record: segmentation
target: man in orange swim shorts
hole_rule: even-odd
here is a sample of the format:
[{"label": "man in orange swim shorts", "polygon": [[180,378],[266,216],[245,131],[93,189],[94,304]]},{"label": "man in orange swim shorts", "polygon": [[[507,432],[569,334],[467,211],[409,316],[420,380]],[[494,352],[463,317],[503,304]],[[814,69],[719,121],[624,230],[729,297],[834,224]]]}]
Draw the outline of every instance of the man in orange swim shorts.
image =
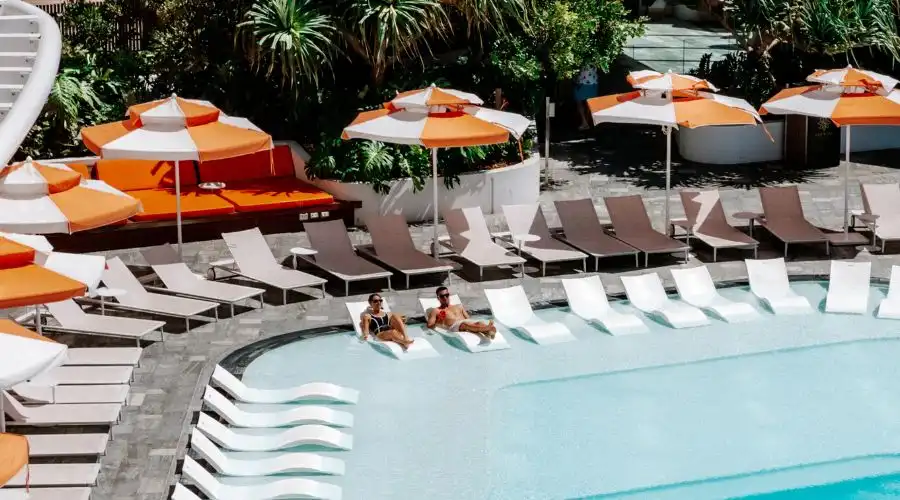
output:
[{"label": "man in orange swim shorts", "polygon": [[428,328],[434,328],[437,324],[454,332],[467,332],[475,334],[487,339],[493,339],[496,334],[496,328],[493,324],[493,321],[485,322],[470,319],[468,314],[464,307],[460,304],[450,305],[450,293],[447,287],[442,286],[435,291],[439,302],[439,306],[430,310],[428,314],[427,323]]}]

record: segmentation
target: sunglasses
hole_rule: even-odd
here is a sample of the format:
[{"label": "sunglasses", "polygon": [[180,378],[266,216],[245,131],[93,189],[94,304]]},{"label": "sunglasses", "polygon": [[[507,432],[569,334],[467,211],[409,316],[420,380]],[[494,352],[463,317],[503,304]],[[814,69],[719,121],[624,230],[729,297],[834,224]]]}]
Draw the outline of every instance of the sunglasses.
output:
[{"label": "sunglasses", "polygon": [[449,298],[450,296],[449,292],[444,294],[441,294],[437,296],[440,298]]},{"label": "sunglasses", "polygon": [[374,299],[370,302],[375,303],[382,303],[383,301],[383,299]]}]

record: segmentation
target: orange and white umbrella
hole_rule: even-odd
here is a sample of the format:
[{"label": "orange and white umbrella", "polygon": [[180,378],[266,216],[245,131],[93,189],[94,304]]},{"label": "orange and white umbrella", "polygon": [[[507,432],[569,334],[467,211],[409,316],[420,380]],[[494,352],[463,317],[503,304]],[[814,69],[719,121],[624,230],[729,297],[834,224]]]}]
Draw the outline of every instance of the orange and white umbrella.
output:
[{"label": "orange and white umbrella", "polygon": [[849,65],[845,68],[824,70],[817,70],[806,78],[809,82],[845,87],[860,87],[872,90],[879,89],[883,89],[887,91],[893,90],[898,83],[898,80],[890,76],[866,70],[858,69]]},{"label": "orange and white umbrella", "polygon": [[626,78],[627,82],[637,89],[646,90],[673,91],[689,91],[708,90],[716,92],[719,90],[707,80],[689,75],[683,75],[671,72],[663,73],[651,70],[631,71]]},{"label": "orange and white umbrella", "polygon": [[[52,341],[10,320],[2,319],[0,323],[0,391],[7,389],[21,383],[35,378],[65,363],[67,356],[67,345]],[[10,462],[7,453],[10,442],[0,440],[0,487],[22,469],[22,464]],[[0,398],[0,416],[4,416],[2,398]],[[0,432],[4,430],[4,418],[0,418]],[[0,438],[6,435],[0,434]]]},{"label": "orange and white umbrella", "polygon": [[[845,234],[849,232],[849,177],[852,125],[900,125],[900,90],[887,87],[894,85],[889,81],[883,81],[881,87],[877,85],[866,86],[854,85],[816,85],[791,88],[780,91],[761,106],[761,113],[766,114],[793,114],[830,119],[835,125],[846,128],[845,139],[844,226]],[[854,80],[845,80],[859,83],[863,80],[851,76]],[[853,69],[853,73],[861,71]]]},{"label": "orange and white umbrella", "polygon": [[81,132],[83,142],[90,150],[106,159],[128,159],[175,161],[176,218],[178,251],[180,255],[183,238],[182,233],[180,170],[178,163],[182,161],[207,161],[246,155],[274,148],[272,138],[246,119],[227,116],[208,101],[183,99],[173,95],[171,97],[129,107],[127,120],[84,128]]},{"label": "orange and white umbrella", "polygon": [[0,231],[36,234],[61,233],[71,233],[95,228],[122,221],[139,212],[141,208],[139,201],[101,181],[86,179],[65,165],[48,163],[36,163],[29,158],[25,162],[0,168]]},{"label": "orange and white umbrella", "polygon": [[665,227],[669,226],[669,197],[671,174],[671,137],[673,128],[681,127],[692,128],[723,125],[757,125],[762,123],[760,115],[746,100],[700,91],[688,96],[672,96],[672,92],[646,91],[635,91],[627,93],[610,95],[593,98],[587,101],[595,125],[606,122],[615,123],[662,125],[667,140],[666,165],[666,182]]},{"label": "orange and white umbrella", "polygon": [[472,94],[432,86],[428,88],[403,93],[380,109],[360,113],[343,131],[342,139],[364,139],[396,144],[419,145],[432,149],[434,230],[433,251],[436,256],[439,248],[437,231],[439,212],[437,179],[438,175],[437,148],[463,147],[504,143],[512,136],[519,140],[531,123],[523,115],[475,106],[482,101]]},{"label": "orange and white umbrella", "polygon": [[[24,469],[28,467],[29,459],[29,446],[26,436],[4,433],[0,433],[0,487],[2,487]],[[28,488],[22,498],[28,498]],[[2,410],[2,401],[0,401],[0,410]],[[2,419],[0,419],[0,426],[2,426]]]}]

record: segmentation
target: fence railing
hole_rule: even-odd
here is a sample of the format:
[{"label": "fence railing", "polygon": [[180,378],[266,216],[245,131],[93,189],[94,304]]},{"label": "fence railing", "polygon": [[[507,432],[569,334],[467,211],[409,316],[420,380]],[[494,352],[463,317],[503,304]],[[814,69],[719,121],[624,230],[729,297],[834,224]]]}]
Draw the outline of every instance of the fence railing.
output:
[{"label": "fence railing", "polygon": [[[665,45],[642,44],[639,39],[636,44],[627,44],[623,51],[634,60],[644,63],[673,63],[677,67],[667,69],[677,70],[679,65],[682,73],[694,68],[705,53],[713,53],[716,60],[716,54],[726,54],[740,49],[734,38],[726,35],[720,37],[715,34],[654,34],[653,37],[665,37],[674,39],[670,42],[666,41]],[[645,58],[646,52],[641,53],[637,51],[653,51]],[[706,39],[708,42],[700,42],[699,39]]]},{"label": "fence railing", "polygon": [[[125,20],[119,20],[117,24],[118,37],[110,40],[106,49],[113,50],[124,47],[132,51],[142,50],[146,40],[145,31],[147,27],[144,20],[138,17]],[[76,35],[78,27],[61,21],[68,7],[74,3],[72,0],[25,0],[29,3],[38,7],[54,17],[61,30],[63,40]],[[104,0],[84,0],[88,3],[102,3]]]}]

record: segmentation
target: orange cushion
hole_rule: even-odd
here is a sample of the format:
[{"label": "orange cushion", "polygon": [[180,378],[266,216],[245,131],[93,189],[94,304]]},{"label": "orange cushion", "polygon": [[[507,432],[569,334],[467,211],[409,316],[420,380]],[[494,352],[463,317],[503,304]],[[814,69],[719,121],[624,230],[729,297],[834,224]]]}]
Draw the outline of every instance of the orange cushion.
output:
[{"label": "orange cushion", "polygon": [[86,164],[78,163],[71,163],[65,165],[77,173],[78,173],[85,179],[91,179],[91,167]]},{"label": "orange cushion", "polygon": [[[97,178],[122,191],[162,188],[175,187],[174,162],[145,160],[109,160],[101,159],[96,163]],[[193,161],[181,161],[179,170],[181,187],[197,185],[197,180]]]},{"label": "orange cushion", "polygon": [[247,212],[277,210],[333,203],[334,199],[331,195],[293,177],[284,177],[265,180],[231,183],[226,188],[218,192],[221,197],[234,204],[238,212]]},{"label": "orange cushion", "polygon": [[[142,212],[132,217],[134,221],[167,220],[174,220],[176,216],[176,198],[174,190],[166,189],[150,189],[146,190],[130,191],[129,194],[141,201],[143,208]],[[235,209],[233,205],[215,194],[197,189],[188,189],[181,192],[181,210],[183,219],[233,213]]]},{"label": "orange cushion", "polygon": [[245,181],[285,176],[294,177],[294,171],[292,155],[288,146],[282,145],[275,148],[272,152],[266,151],[260,151],[252,154],[229,158],[199,162],[199,170],[201,182],[229,182]]}]

